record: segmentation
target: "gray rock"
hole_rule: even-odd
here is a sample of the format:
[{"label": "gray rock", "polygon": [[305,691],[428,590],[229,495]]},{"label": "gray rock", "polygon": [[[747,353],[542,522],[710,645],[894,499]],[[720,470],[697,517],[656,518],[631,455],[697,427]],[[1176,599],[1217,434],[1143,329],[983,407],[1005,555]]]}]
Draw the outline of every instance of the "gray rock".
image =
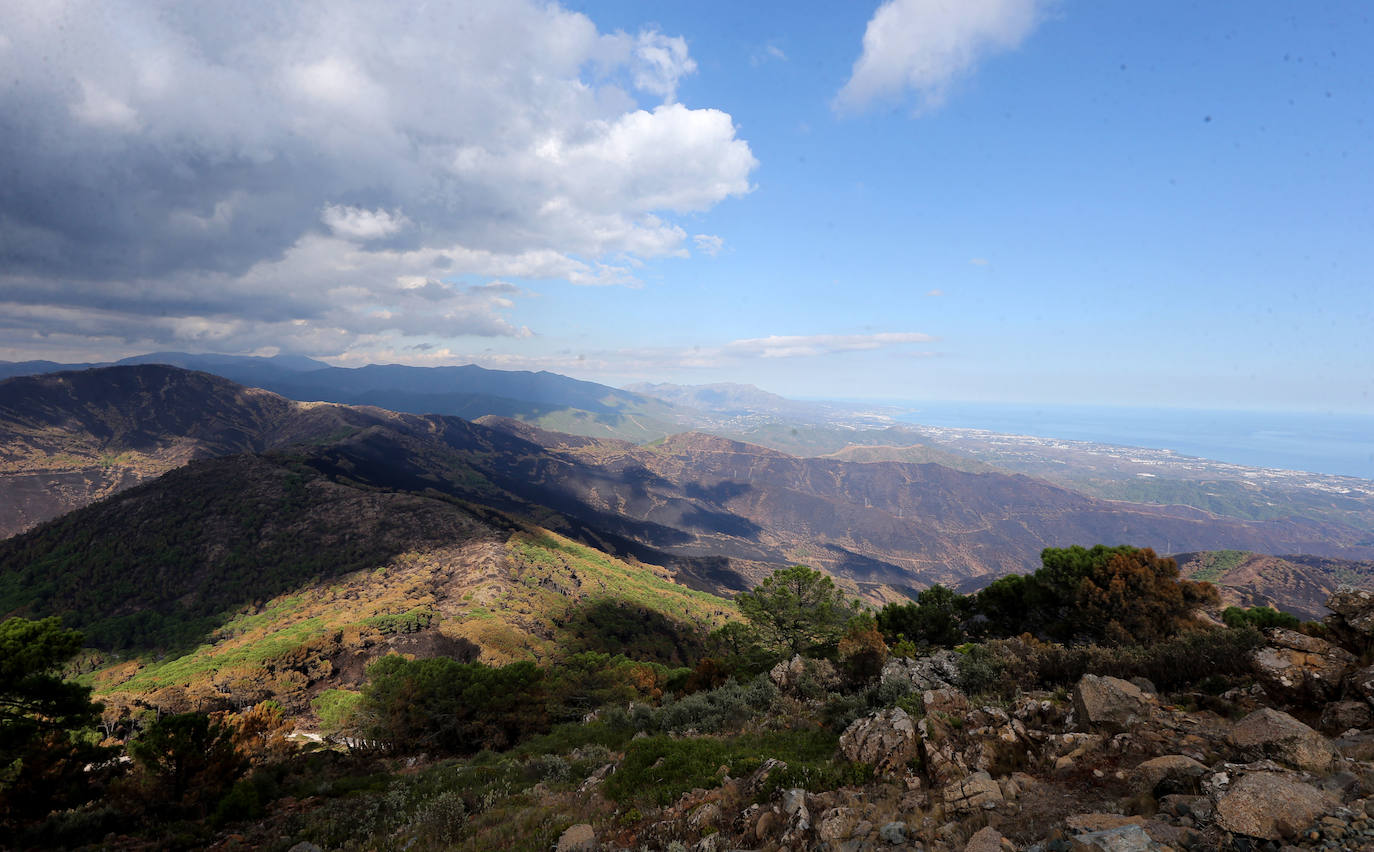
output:
[{"label": "gray rock", "polygon": [[826,660],[814,660],[795,655],[789,660],[780,662],[770,670],[769,677],[780,690],[791,695],[797,695],[807,691],[808,682],[822,692],[837,687],[840,681],[838,673],[833,664]]},{"label": "gray rock", "polygon": [[1139,824],[1128,824],[1109,829],[1075,835],[1071,839],[1071,849],[1075,852],[1156,852],[1165,848],[1154,841]]},{"label": "gray rock", "polygon": [[945,807],[952,812],[972,812],[984,808],[994,808],[1004,802],[1001,791],[996,781],[985,771],[978,771],[959,781],[947,785],[943,792]]},{"label": "gray rock", "polygon": [[894,821],[885,824],[879,828],[878,834],[881,840],[886,843],[893,845],[905,845],[907,842],[907,827],[904,822]]},{"label": "gray rock", "polygon": [[290,848],[287,852],[323,852],[322,848],[305,840],[297,843]]},{"label": "gray rock", "polygon": [[895,681],[900,681],[909,684],[913,692],[919,693],[927,690],[956,688],[959,679],[958,658],[954,652],[947,650],[940,650],[928,656],[917,658],[892,658],[884,665],[881,675],[881,682],[885,684]]},{"label": "gray rock", "polygon": [[896,775],[904,773],[908,762],[918,755],[920,743],[915,724],[908,714],[900,708],[889,708],[856,720],[840,736],[840,749],[848,761],[871,764],[879,774]]},{"label": "gray rock", "polygon": [[1073,705],[1079,722],[1093,728],[1115,733],[1128,731],[1149,715],[1154,706],[1154,700],[1135,685],[1127,681],[1111,677],[1101,677],[1089,674],[1080,679],[1073,692]]},{"label": "gray rock", "polygon": [[1283,628],[1273,628],[1265,631],[1268,644],[1252,652],[1251,658],[1261,682],[1270,693],[1289,700],[1328,700],[1337,694],[1342,680],[1355,662],[1353,655],[1330,642]]},{"label": "gray rock", "polygon": [[1233,727],[1230,736],[1231,743],[1249,759],[1269,758],[1292,767],[1314,773],[1324,773],[1330,768],[1336,756],[1336,752],[1329,741],[1319,733],[1286,713],[1269,708],[1262,708],[1245,717]]},{"label": "gray rock", "polygon": [[1294,835],[1336,804],[1329,795],[1305,783],[1278,773],[1258,772],[1244,775],[1217,801],[1216,822],[1223,830],[1252,837],[1275,840]]},{"label": "gray rock", "polygon": [[555,852],[596,852],[596,840],[592,826],[584,823],[572,825],[561,834],[555,846]]}]

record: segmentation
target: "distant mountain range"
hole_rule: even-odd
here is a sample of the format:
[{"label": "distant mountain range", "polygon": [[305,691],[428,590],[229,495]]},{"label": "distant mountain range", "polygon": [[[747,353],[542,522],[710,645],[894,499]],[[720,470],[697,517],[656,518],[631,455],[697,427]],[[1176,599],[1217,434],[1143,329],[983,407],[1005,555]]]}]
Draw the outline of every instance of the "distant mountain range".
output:
[{"label": "distant mountain range", "polygon": [[570,433],[648,441],[691,427],[692,415],[656,398],[547,372],[502,371],[473,366],[414,367],[399,365],[371,365],[355,368],[338,368],[305,357],[280,355],[270,358],[161,352],[124,359],[111,365],[64,365],[46,361],[0,362],[0,378],[85,369],[95,366],[162,364],[211,373],[245,385],[265,389],[292,399],[375,406],[401,412],[451,415],[471,419],[486,415],[509,417]]},{"label": "distant mountain range", "polygon": [[441,415],[414,415],[364,407],[301,403],[202,373],[147,364],[18,378],[0,383],[0,445],[6,449],[0,479],[1,524],[10,531],[163,473],[196,458],[284,452],[319,476],[381,491],[439,495],[523,517],[618,556],[667,566],[688,584],[717,591],[737,590],[777,566],[799,561],[828,569],[878,601],[938,582],[971,589],[1000,574],[1034,568],[1041,548],[1102,542],[1151,546],[1162,552],[1231,549],[1362,559],[1374,558],[1362,531],[1336,523],[1297,519],[1239,521],[1184,507],[1145,505],[1095,499],[1024,476],[960,471],[939,465],[805,458],[701,433],[685,433],[648,445],[556,433],[510,419],[486,417],[474,422]]}]

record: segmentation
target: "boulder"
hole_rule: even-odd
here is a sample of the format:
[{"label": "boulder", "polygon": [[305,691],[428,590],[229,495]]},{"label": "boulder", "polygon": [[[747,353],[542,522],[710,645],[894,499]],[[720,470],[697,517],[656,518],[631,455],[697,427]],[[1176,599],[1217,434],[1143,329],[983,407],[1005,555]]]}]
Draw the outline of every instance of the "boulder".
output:
[{"label": "boulder", "polygon": [[955,813],[976,811],[982,808],[994,808],[1004,801],[1000,788],[987,771],[978,771],[959,781],[947,785],[942,793],[947,810]]},{"label": "boulder", "polygon": [[889,708],[856,720],[840,736],[840,748],[845,757],[852,762],[871,764],[879,774],[898,775],[905,772],[908,763],[918,755],[920,746],[915,724],[909,715],[900,708]]},{"label": "boulder", "polygon": [[1118,827],[1097,831],[1073,835],[1070,842],[1071,852],[1157,852],[1166,848],[1152,840],[1140,824],[1126,824]]},{"label": "boulder", "polygon": [[780,690],[787,694],[798,695],[809,691],[814,688],[824,692],[839,686],[840,678],[833,664],[826,660],[807,659],[795,654],[790,660],[780,662],[770,670],[769,677]]},{"label": "boulder", "polygon": [[1314,773],[1326,773],[1337,756],[1330,742],[1319,733],[1286,713],[1269,708],[1263,708],[1248,715],[1233,727],[1229,736],[1231,743],[1249,760],[1269,758],[1291,767]]},{"label": "boulder", "polygon": [[1329,598],[1326,605],[1334,612],[1323,621],[1335,632],[1344,633],[1368,639],[1374,636],[1374,592],[1363,589],[1342,589]]},{"label": "boulder", "polygon": [[1208,767],[1192,758],[1182,755],[1166,755],[1142,762],[1134,771],[1138,787],[1157,797],[1165,795],[1197,792],[1199,788],[1199,781],[1208,771]]},{"label": "boulder", "polygon": [[1073,694],[1073,703],[1078,722],[1082,725],[1112,733],[1120,733],[1131,729],[1150,715],[1155,702],[1137,686],[1127,681],[1112,677],[1102,677],[1089,674],[1083,676],[1075,687]]},{"label": "boulder", "polygon": [[1257,772],[1245,775],[1220,797],[1216,806],[1216,824],[1228,832],[1264,839],[1277,840],[1295,835],[1337,803],[1317,788],[1280,773]]},{"label": "boulder", "polygon": [[993,826],[986,826],[975,833],[969,840],[964,848],[964,852],[1001,852],[1003,837]]},{"label": "boulder", "polygon": [[559,836],[555,846],[555,852],[596,852],[597,844],[592,826],[584,823],[572,825]]},{"label": "boulder", "polygon": [[954,652],[947,650],[940,650],[928,656],[917,658],[892,658],[887,661],[881,672],[881,683],[886,684],[893,682],[904,682],[910,685],[912,692],[919,693],[929,690],[955,688],[959,680],[958,659]]},{"label": "boulder", "polygon": [[886,823],[878,829],[879,838],[885,843],[896,846],[901,846],[907,843],[907,824],[898,820]]},{"label": "boulder", "polygon": [[1251,658],[1262,683],[1271,694],[1292,701],[1326,701],[1338,695],[1341,682],[1355,662],[1355,658],[1347,651],[1327,641],[1283,628],[1273,628],[1265,631],[1268,643],[1252,652]]},{"label": "boulder", "polygon": [[821,812],[816,822],[816,838],[824,842],[833,844],[848,838],[859,820],[857,816],[851,808],[845,807],[834,807]]},{"label": "boulder", "polygon": [[1371,727],[1374,715],[1368,702],[1344,700],[1328,703],[1323,709],[1319,723],[1321,730],[1330,735],[1340,735],[1352,729],[1365,729]]}]

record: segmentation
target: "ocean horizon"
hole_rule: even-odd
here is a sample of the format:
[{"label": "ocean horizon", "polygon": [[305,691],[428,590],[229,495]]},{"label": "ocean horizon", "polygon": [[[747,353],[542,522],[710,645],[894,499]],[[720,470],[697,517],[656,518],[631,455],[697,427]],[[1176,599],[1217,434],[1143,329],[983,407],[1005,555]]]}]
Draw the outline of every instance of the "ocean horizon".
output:
[{"label": "ocean horizon", "polygon": [[911,401],[885,403],[911,409],[897,419],[906,423],[953,428],[983,429],[993,432],[1167,450],[1184,455],[1243,465],[1374,479],[1374,415],[1343,413],[1131,408],[1102,406]]}]

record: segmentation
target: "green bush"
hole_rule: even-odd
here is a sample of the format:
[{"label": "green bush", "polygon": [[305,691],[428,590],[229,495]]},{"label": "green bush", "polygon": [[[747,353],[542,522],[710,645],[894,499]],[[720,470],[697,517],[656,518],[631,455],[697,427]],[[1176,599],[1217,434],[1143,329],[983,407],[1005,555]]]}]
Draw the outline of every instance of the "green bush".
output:
[{"label": "green bush", "polygon": [[1267,606],[1255,607],[1247,609],[1233,606],[1225,609],[1222,614],[1222,620],[1228,627],[1239,628],[1248,626],[1261,630],[1276,627],[1280,628],[1297,629],[1301,623],[1297,617]]},{"label": "green bush", "polygon": [[779,696],[778,690],[766,676],[760,675],[745,683],[730,682],[716,689],[687,695],[679,699],[667,702],[652,715],[652,723],[655,729],[670,732],[694,731],[708,733],[720,732],[739,725],[765,712]]}]

